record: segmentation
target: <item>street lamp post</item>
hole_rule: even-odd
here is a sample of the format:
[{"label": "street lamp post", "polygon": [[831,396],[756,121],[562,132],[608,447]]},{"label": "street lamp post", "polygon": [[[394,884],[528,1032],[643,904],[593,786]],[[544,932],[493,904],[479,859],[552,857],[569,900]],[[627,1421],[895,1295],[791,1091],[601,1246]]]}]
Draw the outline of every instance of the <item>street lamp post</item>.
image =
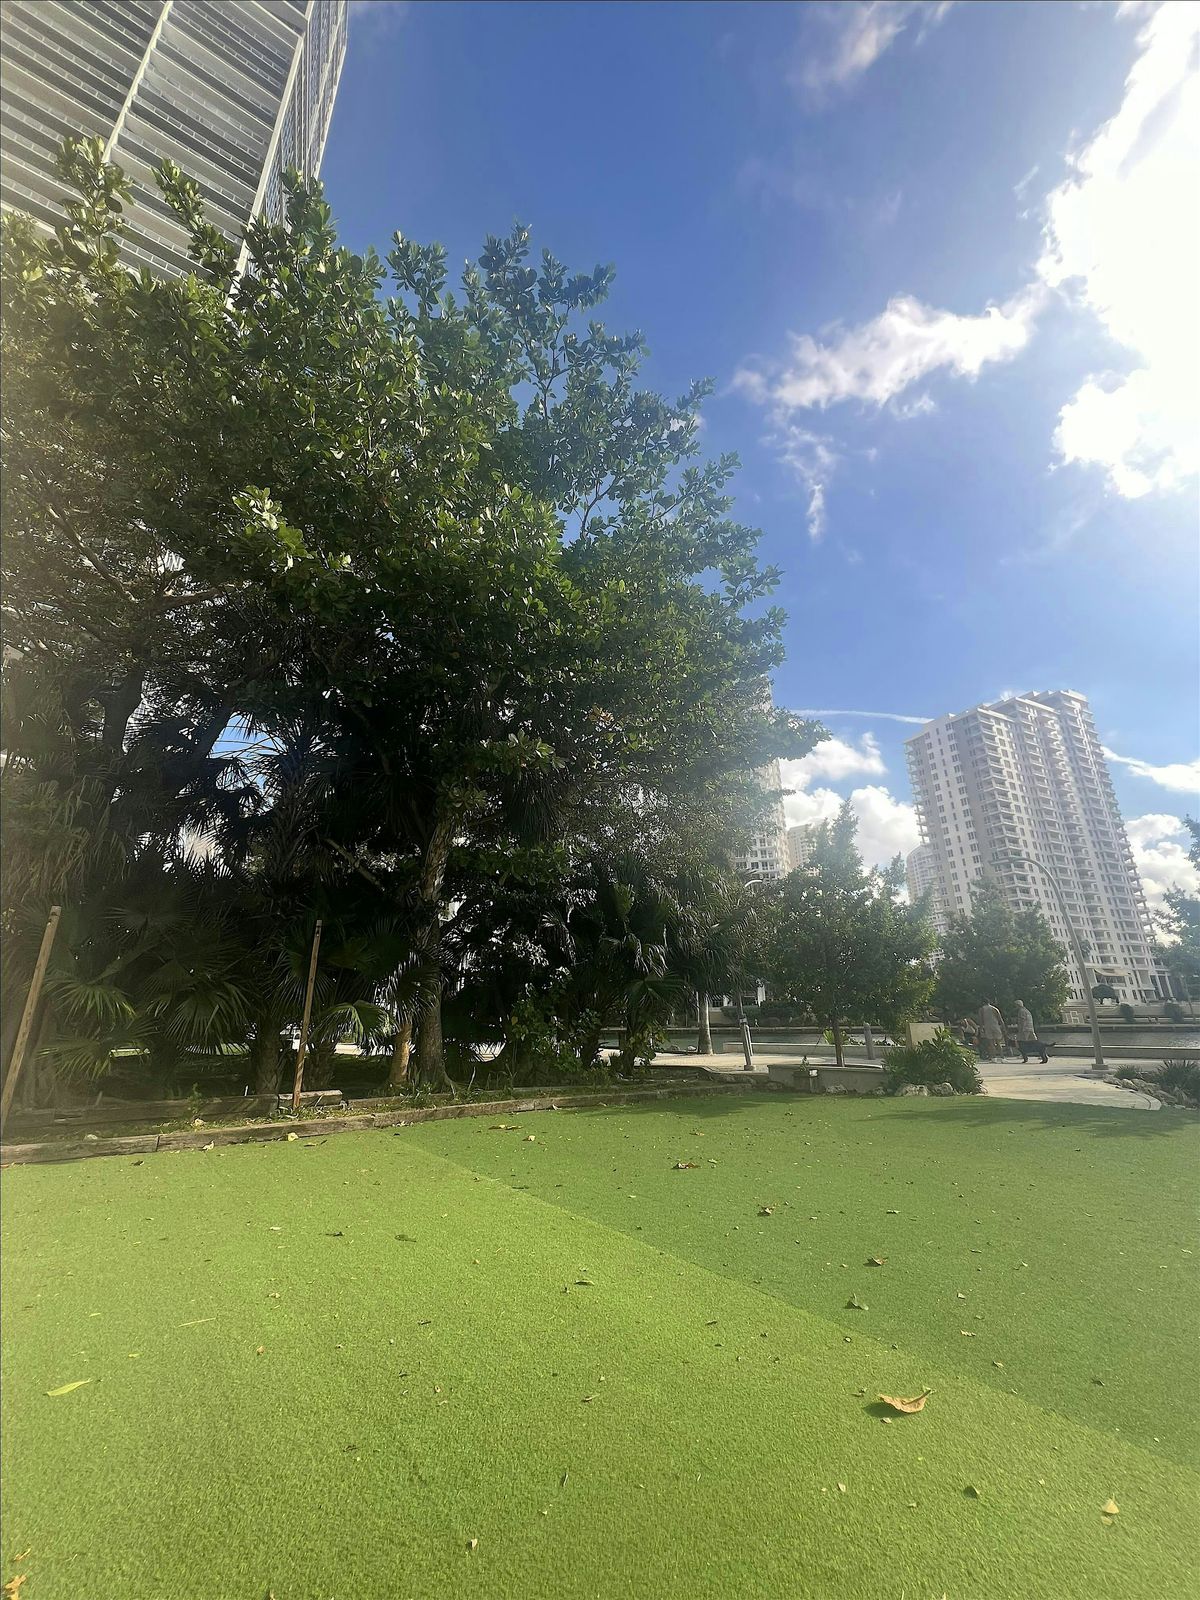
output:
[{"label": "street lamp post", "polygon": [[1092,1037],[1095,1070],[1103,1071],[1105,1067],[1102,1044],[1096,1008],[1091,985],[1088,980],[1083,950],[1069,912],[1063,892],[1057,878],[1044,863],[1034,858],[1005,851],[1003,860],[998,856],[993,856],[993,864],[1000,866],[1020,861],[1040,870],[1051,884],[1060,905],[1073,953],[1082,978]]}]

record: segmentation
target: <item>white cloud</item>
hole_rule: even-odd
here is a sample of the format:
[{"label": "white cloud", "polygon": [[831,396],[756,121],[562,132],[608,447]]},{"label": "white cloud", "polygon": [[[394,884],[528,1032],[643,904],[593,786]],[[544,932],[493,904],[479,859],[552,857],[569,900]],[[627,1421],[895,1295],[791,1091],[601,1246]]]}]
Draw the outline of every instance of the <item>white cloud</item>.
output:
[{"label": "white cloud", "polygon": [[789,421],[785,415],[777,414],[773,431],[766,436],[766,442],[775,448],[783,464],[789,467],[808,494],[806,525],[810,538],[815,542],[821,539],[827,527],[826,490],[840,461],[830,439]]},{"label": "white cloud", "polygon": [[[1037,270],[1045,283],[1060,288],[1094,315],[1110,338],[1129,352],[1133,370],[1092,374],[1062,409],[1053,442],[1062,461],[1102,467],[1111,489],[1125,499],[1174,490],[1200,470],[1197,421],[1200,410],[1200,383],[1195,355],[1200,332],[1196,286],[1200,279],[1200,231],[1194,199],[1200,105],[1200,76],[1195,71],[1200,32],[1200,6],[1167,2],[1149,12],[1119,110],[1070,161],[1071,176],[1047,197],[1044,251]],[[1125,14],[1146,16],[1146,8],[1126,6]]]},{"label": "white cloud", "polygon": [[820,99],[831,90],[845,90],[858,80],[913,22],[919,24],[917,42],[950,11],[954,0],[841,0],[840,4],[811,9],[816,26],[805,29],[801,57],[789,78],[793,85]]},{"label": "white cloud", "polygon": [[867,717],[873,719],[889,720],[909,724],[922,725],[933,719],[929,717],[861,710],[831,709],[809,709],[796,712],[797,716],[814,718],[837,717]]},{"label": "white cloud", "polygon": [[[848,797],[858,825],[856,844],[862,859],[869,865],[882,865],[891,861],[897,854],[906,855],[919,844],[919,831],[914,807],[895,798],[886,787],[871,785],[854,789]],[[784,806],[788,824],[815,823],[832,820],[837,814],[845,797],[826,786],[810,790],[800,790],[784,797]]]},{"label": "white cloud", "polygon": [[1200,870],[1188,858],[1189,835],[1180,817],[1164,814],[1149,814],[1126,822],[1126,830],[1149,906],[1152,911],[1159,909],[1170,890],[1182,890],[1190,894],[1200,894]]},{"label": "white cloud", "polygon": [[838,781],[857,774],[878,775],[885,773],[887,769],[875,737],[868,731],[858,744],[833,737],[821,742],[806,756],[798,760],[787,760],[780,763],[785,788],[805,788],[815,777]]},{"label": "white cloud", "polygon": [[[856,400],[880,407],[939,370],[974,379],[987,364],[1010,360],[1026,347],[1045,297],[1043,288],[1033,285],[1001,305],[990,305],[979,315],[965,315],[926,306],[910,295],[895,296],[879,316],[855,328],[834,330],[823,344],[809,335],[791,335],[791,357],[775,371],[744,367],[735,374],[733,385],[760,403],[771,403],[779,414]],[[934,404],[925,397],[918,409],[928,410]]]},{"label": "white cloud", "polygon": [[1135,758],[1120,755],[1106,747],[1102,747],[1105,758],[1109,761],[1126,767],[1135,776],[1149,780],[1168,790],[1200,795],[1200,758],[1189,762],[1171,763],[1157,765]]},{"label": "white cloud", "polygon": [[364,35],[370,39],[378,39],[390,35],[404,20],[409,10],[409,0],[349,0],[348,24],[355,36]]}]

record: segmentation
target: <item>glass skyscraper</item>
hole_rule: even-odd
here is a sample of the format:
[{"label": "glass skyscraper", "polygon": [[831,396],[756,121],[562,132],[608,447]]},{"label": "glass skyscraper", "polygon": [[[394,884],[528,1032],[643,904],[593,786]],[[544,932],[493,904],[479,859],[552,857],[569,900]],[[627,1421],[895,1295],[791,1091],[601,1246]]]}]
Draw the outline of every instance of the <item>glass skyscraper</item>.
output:
[{"label": "glass skyscraper", "polygon": [[183,231],[159,195],[151,170],[166,157],[197,182],[205,198],[208,219],[235,242],[250,219],[261,212],[277,219],[282,201],[280,174],[290,165],[312,175],[319,170],[346,46],[346,0],[2,0],[0,10],[0,203],[50,225],[61,219],[60,184],[54,172],[54,154],[65,134],[97,136],[132,181],[133,202],[126,210],[125,259],[165,277],[193,271]]}]

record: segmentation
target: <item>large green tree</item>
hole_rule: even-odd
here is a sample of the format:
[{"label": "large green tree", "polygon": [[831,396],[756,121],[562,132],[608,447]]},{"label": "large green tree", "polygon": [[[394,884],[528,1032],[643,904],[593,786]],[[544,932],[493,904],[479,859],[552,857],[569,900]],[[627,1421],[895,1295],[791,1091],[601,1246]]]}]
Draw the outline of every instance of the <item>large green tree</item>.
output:
[{"label": "large green tree", "polygon": [[[1200,997],[1200,897],[1179,889],[1167,892],[1158,920],[1163,937],[1157,947],[1156,954],[1177,981],[1190,1002]],[[1200,822],[1185,816],[1184,823],[1190,835],[1189,860],[1193,866],[1200,868]]]},{"label": "large green tree", "polygon": [[832,1032],[839,1066],[843,1061],[843,1025],[865,1023],[896,1029],[905,1020],[920,1014],[933,988],[929,962],[935,940],[923,909],[901,901],[902,868],[898,862],[884,870],[866,870],[855,848],[856,823],[847,801],[834,821],[821,825],[808,866],[792,872],[776,890],[765,956],[765,975],[773,992],[806,1008]]},{"label": "large green tree", "polygon": [[[287,950],[321,901],[339,903],[366,884],[402,910],[409,952],[380,990],[395,997],[415,970],[417,1027],[416,1077],[443,1082],[442,995],[454,978],[452,922],[540,852],[604,853],[630,814],[679,831],[699,825],[714,852],[730,828],[746,772],[775,755],[803,754],[821,730],[764,704],[762,679],[781,658],[781,613],[767,602],[778,576],[755,561],[756,531],[735,520],[727,491],[735,460],[695,461],[702,382],[671,402],[636,386],[642,335],[612,335],[592,314],[608,292],[610,267],[575,275],[547,252],[531,261],[528,229],[492,239],[452,294],[441,249],[395,237],[386,260],[340,248],[319,185],[290,176],[284,220],[250,226],[247,271],[235,275],[236,252],[205,220],[196,187],[169,165],[159,175],[165,197],[190,231],[196,275],[165,284],[121,266],[118,245],[126,182],[93,141],[66,146],[61,170],[78,195],[54,240],[16,219],[4,226],[6,624],[55,746],[52,801],[94,841],[113,839],[129,871],[150,841],[164,857],[191,830],[220,841],[222,857],[268,914],[291,918],[277,940]],[[283,792],[239,782],[237,739],[251,737],[269,752],[304,753],[286,798],[304,800],[282,841],[266,816]],[[34,896],[13,885],[6,913],[33,930],[49,899],[45,883]],[[24,805],[35,825],[46,767],[30,763]],[[288,856],[284,891],[263,865],[272,852]]]},{"label": "large green tree", "polygon": [[940,941],[934,1003],[947,1020],[975,1014],[986,1000],[992,1000],[1005,1016],[1011,1016],[1018,1000],[1023,1000],[1037,1021],[1057,1018],[1070,995],[1065,953],[1037,907],[1014,912],[994,880],[984,876],[972,886],[972,912],[953,914]]}]

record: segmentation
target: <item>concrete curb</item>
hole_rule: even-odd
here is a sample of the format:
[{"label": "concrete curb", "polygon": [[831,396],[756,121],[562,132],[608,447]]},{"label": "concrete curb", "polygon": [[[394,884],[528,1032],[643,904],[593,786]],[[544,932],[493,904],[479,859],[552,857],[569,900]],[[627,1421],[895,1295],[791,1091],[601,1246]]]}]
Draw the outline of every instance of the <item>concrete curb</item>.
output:
[{"label": "concrete curb", "polygon": [[397,1109],[358,1116],[248,1124],[196,1131],[62,1142],[0,1146],[0,1165],[41,1164],[121,1155],[205,1149],[242,1143],[286,1141],[291,1135],[298,1138],[327,1137],[335,1133],[371,1129],[398,1129],[418,1123],[467,1117],[509,1115],[548,1110],[600,1109],[631,1103],[764,1089],[767,1080],[749,1080],[744,1083],[708,1084],[616,1092],[605,1095],[549,1095],[517,1100],[500,1100]]}]

